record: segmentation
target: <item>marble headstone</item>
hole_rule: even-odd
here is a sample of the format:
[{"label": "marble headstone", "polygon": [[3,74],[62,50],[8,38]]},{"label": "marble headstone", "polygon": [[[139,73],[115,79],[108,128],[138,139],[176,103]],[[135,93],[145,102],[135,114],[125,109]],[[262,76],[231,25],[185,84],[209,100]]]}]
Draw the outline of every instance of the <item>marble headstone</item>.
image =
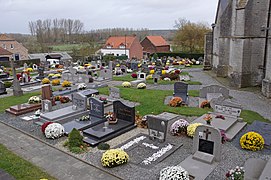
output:
[{"label": "marble headstone", "polygon": [[166,119],[161,118],[154,116],[147,116],[148,130],[149,135],[150,139],[155,140],[157,139],[160,142],[164,142],[166,139],[167,130],[168,122]]},{"label": "marble headstone", "polygon": [[211,86],[207,86],[200,89],[200,98],[207,98],[207,94],[210,93],[221,93],[223,97],[227,99],[228,97],[229,99],[229,90],[227,88],[217,85],[209,85]]},{"label": "marble headstone", "polygon": [[49,100],[43,100],[41,101],[42,107],[42,112],[51,112],[52,110],[52,102]]},{"label": "marble headstone", "polygon": [[89,100],[90,109],[89,114],[90,116],[94,116],[99,118],[103,118],[104,116],[104,106],[103,102],[93,97],[92,96]]},{"label": "marble headstone", "polygon": [[109,90],[109,97],[115,99],[119,99],[120,97],[120,92],[119,88],[114,87],[110,87]]},{"label": "marble headstone", "polygon": [[73,108],[74,110],[79,109],[87,110],[87,97],[82,94],[78,92],[79,93],[73,93],[72,96],[72,100]]},{"label": "marble headstone", "polygon": [[120,101],[119,102],[118,100],[113,102],[113,111],[115,114],[117,119],[119,119],[130,122],[133,124],[135,123],[135,109],[134,105],[133,107],[128,106],[124,104]]}]

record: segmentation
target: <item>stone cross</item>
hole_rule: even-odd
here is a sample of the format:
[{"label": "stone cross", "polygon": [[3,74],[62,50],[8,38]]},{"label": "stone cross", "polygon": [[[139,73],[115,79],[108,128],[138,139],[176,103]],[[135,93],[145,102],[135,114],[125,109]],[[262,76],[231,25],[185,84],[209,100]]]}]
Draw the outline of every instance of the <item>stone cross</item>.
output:
[{"label": "stone cross", "polygon": [[208,138],[209,134],[210,134],[212,133],[208,130],[210,129],[207,129],[203,131],[205,134],[205,139],[208,140]]},{"label": "stone cross", "polygon": [[22,92],[21,88],[18,78],[17,80],[16,71],[14,66],[14,62],[13,58],[11,58],[10,63],[12,69],[13,79],[13,95],[16,96],[22,96],[23,94],[23,90]]}]

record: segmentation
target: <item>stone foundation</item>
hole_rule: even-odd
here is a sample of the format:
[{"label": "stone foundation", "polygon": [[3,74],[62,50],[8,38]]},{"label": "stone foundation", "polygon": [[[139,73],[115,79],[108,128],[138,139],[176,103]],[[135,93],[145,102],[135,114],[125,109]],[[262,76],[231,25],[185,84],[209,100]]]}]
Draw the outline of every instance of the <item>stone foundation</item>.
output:
[{"label": "stone foundation", "polygon": [[262,84],[262,91],[263,95],[267,97],[267,98],[271,98],[271,81],[266,79],[263,79]]},{"label": "stone foundation", "polygon": [[218,65],[216,69],[217,78],[218,77],[224,77],[224,78],[228,76],[228,66],[226,65]]}]

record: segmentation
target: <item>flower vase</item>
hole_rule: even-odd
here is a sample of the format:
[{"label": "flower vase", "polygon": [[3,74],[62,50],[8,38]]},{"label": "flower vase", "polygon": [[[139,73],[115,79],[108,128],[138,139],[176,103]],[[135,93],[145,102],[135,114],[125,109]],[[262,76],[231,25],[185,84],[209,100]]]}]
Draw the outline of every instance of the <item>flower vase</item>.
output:
[{"label": "flower vase", "polygon": [[207,125],[211,125],[211,121],[209,120],[206,121]]}]

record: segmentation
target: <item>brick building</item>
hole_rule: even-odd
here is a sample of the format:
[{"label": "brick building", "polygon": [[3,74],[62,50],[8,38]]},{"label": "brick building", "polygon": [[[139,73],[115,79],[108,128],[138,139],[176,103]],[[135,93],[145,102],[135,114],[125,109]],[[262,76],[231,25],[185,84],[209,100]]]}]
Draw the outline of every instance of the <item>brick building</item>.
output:
[{"label": "brick building", "polygon": [[15,60],[23,60],[28,59],[28,50],[20,43],[15,40],[16,39],[11,38],[4,34],[0,34],[0,47],[1,47],[6,50],[12,53],[14,57]]},{"label": "brick building", "polygon": [[213,33],[206,36],[205,49],[205,64],[210,65],[217,75],[223,77],[228,77],[232,86],[240,87],[257,86],[262,86],[262,91],[265,96],[271,97],[271,41],[270,39],[271,35],[270,31],[271,21],[270,22],[271,14],[267,12],[271,11],[271,0],[219,0],[218,5],[215,22],[213,25]]},{"label": "brick building", "polygon": [[144,54],[148,55],[150,54],[162,52],[170,52],[170,46],[162,36],[146,36],[141,42],[141,46],[142,44]]},{"label": "brick building", "polygon": [[118,56],[127,55],[129,59],[133,58],[142,59],[143,55],[142,47],[137,37],[135,36],[113,36],[108,38],[105,44],[101,50],[101,53],[104,55],[109,54],[113,54],[114,56]]},{"label": "brick building", "polygon": [[3,61],[9,61],[12,57],[12,53],[1,47],[0,48],[0,62]]}]

